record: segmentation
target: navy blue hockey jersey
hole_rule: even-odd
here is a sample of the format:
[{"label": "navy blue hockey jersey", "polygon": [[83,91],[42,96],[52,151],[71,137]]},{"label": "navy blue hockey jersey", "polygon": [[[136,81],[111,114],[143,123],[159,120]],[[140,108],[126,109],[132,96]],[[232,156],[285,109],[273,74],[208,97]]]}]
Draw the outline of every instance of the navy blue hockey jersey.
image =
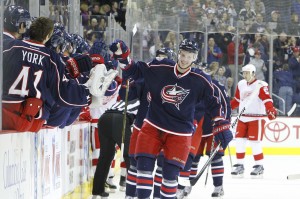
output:
[{"label": "navy blue hockey jersey", "polygon": [[[222,107],[222,111],[224,112],[225,119],[230,121],[231,115],[230,99],[226,92],[225,86],[221,84],[220,83],[220,82],[214,79],[213,78],[212,82],[214,89],[214,95],[218,97],[220,102],[221,102]],[[207,109],[206,108],[205,112],[203,124],[203,136],[207,136],[212,135],[213,126],[212,115],[211,115],[209,110]]]},{"label": "navy blue hockey jersey", "polygon": [[145,121],[163,131],[169,133],[184,136],[190,136],[194,131],[194,127],[193,122],[194,118],[195,106],[203,100],[214,118],[223,117],[222,114],[221,105],[218,100],[218,98],[214,96],[214,90],[211,82],[211,78],[205,73],[198,69],[191,69],[183,74],[179,74],[176,70],[176,63],[170,60],[164,59],[160,61],[155,60],[148,64],[144,62],[132,62],[123,72],[123,79],[131,78],[136,79],[143,77],[145,79],[145,83],[149,90],[149,94],[151,99],[147,115]]},{"label": "navy blue hockey jersey", "polygon": [[45,105],[50,105],[47,107],[43,106],[41,119],[47,119],[49,112],[49,108],[55,103],[61,106],[70,107],[80,107],[87,106],[90,96],[88,88],[75,82],[74,80],[66,78],[64,74],[65,69],[65,65],[59,55],[47,48],[42,44],[34,43],[30,41],[21,41],[13,39],[11,40],[5,40],[3,46],[4,47],[3,54],[3,103],[20,103],[26,98],[31,97],[43,99]]}]

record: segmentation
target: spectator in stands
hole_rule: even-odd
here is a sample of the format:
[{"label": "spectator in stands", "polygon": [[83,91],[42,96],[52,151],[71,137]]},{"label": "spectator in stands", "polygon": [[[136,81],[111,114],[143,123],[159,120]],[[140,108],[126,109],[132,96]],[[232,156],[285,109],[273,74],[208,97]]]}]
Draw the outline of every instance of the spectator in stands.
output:
[{"label": "spectator in stands", "polygon": [[92,7],[89,11],[89,15],[93,16],[93,15],[97,16],[95,15],[100,15],[100,5],[98,3],[94,3],[92,6]]},{"label": "spectator in stands", "polygon": [[293,1],[291,9],[291,12],[297,15],[299,19],[300,15],[300,0],[296,0],[294,1]]},{"label": "spectator in stands", "polygon": [[219,63],[222,56],[223,55],[221,50],[216,44],[213,37],[210,37],[208,41],[207,58],[207,64],[209,65],[213,62],[217,62]]},{"label": "spectator in stands", "polygon": [[86,27],[89,25],[89,16],[88,7],[87,3],[81,3],[80,8],[80,12],[81,10],[80,14],[82,19],[82,24],[85,28]]},{"label": "spectator in stands", "polygon": [[[292,105],[293,94],[294,94],[293,88],[295,83],[292,72],[289,69],[289,68],[288,64],[284,64],[279,70],[274,71],[274,81],[276,81],[278,85],[279,89],[278,96],[285,100],[285,112],[291,109]],[[279,109],[282,110],[283,110],[284,105],[281,101],[279,104]]]},{"label": "spectator in stands", "polygon": [[293,54],[291,58],[290,58],[288,62],[290,71],[292,72],[293,76],[293,77],[296,81],[300,81],[300,58],[299,53],[300,55],[300,49],[299,47],[295,47],[294,49],[293,47]]},{"label": "spectator in stands", "polygon": [[258,13],[255,18],[255,20],[251,27],[249,31],[252,33],[265,33],[267,32],[266,28],[266,24],[265,24],[263,15],[260,13]]},{"label": "spectator in stands", "polygon": [[107,23],[106,18],[105,16],[101,16],[99,20],[99,27],[98,25],[99,31],[99,38],[100,38],[104,39],[105,37],[105,32],[107,27]]},{"label": "spectator in stands", "polygon": [[100,8],[99,12],[101,16],[102,15],[109,16],[111,9],[110,5],[106,3],[105,3],[101,5]]},{"label": "spectator in stands", "polygon": [[291,17],[291,22],[289,26],[288,27],[288,32],[290,35],[299,36],[300,36],[300,29],[299,18],[298,14],[294,13],[293,13]]},{"label": "spectator in stands", "polygon": [[241,9],[239,13],[239,18],[240,20],[245,22],[246,27],[250,27],[251,26],[255,19],[256,14],[254,10],[251,7],[250,2],[249,0],[245,0],[244,3],[244,8]]},{"label": "spectator in stands", "polygon": [[88,32],[91,33],[89,32],[93,32],[97,33],[97,36],[95,37],[100,38],[100,30],[98,24],[98,17],[96,16],[91,16],[90,21],[90,25],[86,28],[85,33],[86,36]]},{"label": "spectator in stands", "polygon": [[[274,1],[270,1],[270,6],[271,10],[275,11],[279,11],[280,13],[278,14],[280,14],[278,22],[280,23],[280,28],[282,28],[283,29],[279,31],[281,32],[277,32],[278,34],[282,32],[282,31],[286,32],[288,23],[292,20],[290,20],[291,14],[291,9],[292,11],[291,5],[292,7],[292,1],[295,1],[293,0],[283,0],[285,1],[280,0],[276,0]],[[272,17],[273,19],[273,16],[271,16]],[[270,14],[272,15],[272,13]]]},{"label": "spectator in stands", "polygon": [[223,2],[223,6],[226,8],[227,12],[230,16],[230,20],[232,20],[232,21],[236,19],[238,14],[237,14],[234,4],[229,1],[231,0],[224,0]]},{"label": "spectator in stands", "polygon": [[265,16],[266,12],[264,2],[261,1],[263,0],[254,0],[254,3],[253,8],[256,14],[262,14],[260,15]]},{"label": "spectator in stands", "polygon": [[234,82],[233,78],[229,77],[227,79],[226,86],[225,86],[228,96],[232,99],[234,94],[233,83]]},{"label": "spectator in stands", "polygon": [[273,44],[274,49],[273,49],[276,53],[278,57],[281,61],[282,62],[287,61],[288,56],[287,55],[288,44],[287,41],[287,35],[285,33],[281,33],[278,38],[274,39]]},{"label": "spectator in stands", "polygon": [[221,49],[223,56],[221,57],[220,64],[222,65],[226,65],[228,64],[228,60],[227,47],[229,43],[230,43],[232,39],[232,35],[230,33],[226,33],[226,31],[221,31],[218,33],[214,34],[215,41],[217,45]]},{"label": "spectator in stands", "polygon": [[[270,22],[272,22],[277,26],[273,27],[269,27],[270,31],[269,29],[269,32],[274,32],[278,34],[280,34],[284,32],[286,32],[284,28],[284,25],[280,18],[280,16],[281,16],[279,11],[277,10],[275,10],[271,12],[271,18]],[[273,28],[275,29],[272,29]]]},{"label": "spectator in stands", "polygon": [[268,70],[267,69],[264,62],[261,58],[261,54],[260,50],[256,50],[254,54],[254,59],[251,59],[249,63],[249,64],[253,64],[255,66],[256,70],[255,75],[256,79],[265,81],[265,77],[264,73]]},{"label": "spectator in stands", "polygon": [[214,79],[215,79],[221,83],[222,85],[226,86],[227,82],[227,79],[224,75],[226,71],[226,68],[224,66],[220,66],[222,67],[219,67],[215,75],[214,74]]},{"label": "spectator in stands", "polygon": [[239,37],[237,38],[237,42],[239,46],[238,47],[238,66],[235,66],[235,48],[236,36],[234,36],[229,44],[227,48],[228,58],[228,65],[231,71],[231,77],[235,78],[236,70],[238,73],[242,66],[244,57],[245,56],[243,44],[241,42],[241,38]]},{"label": "spectator in stands", "polygon": [[89,45],[92,46],[94,43],[98,38],[97,38],[99,34],[96,32],[92,30],[89,30],[86,34],[86,38]]}]

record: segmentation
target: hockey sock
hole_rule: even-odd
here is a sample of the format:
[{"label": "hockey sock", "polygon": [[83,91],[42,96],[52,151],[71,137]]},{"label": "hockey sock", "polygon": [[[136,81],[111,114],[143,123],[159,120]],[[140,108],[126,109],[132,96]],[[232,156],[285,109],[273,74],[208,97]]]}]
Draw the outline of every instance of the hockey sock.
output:
[{"label": "hockey sock", "polygon": [[223,184],[224,167],[223,162],[222,156],[218,155],[216,155],[213,159],[211,165],[211,171],[213,180],[213,184],[215,187],[220,186]]},{"label": "hockey sock", "polygon": [[198,169],[198,165],[200,161],[201,155],[196,155],[193,160],[191,167],[190,175],[190,179],[192,179],[196,177]]},{"label": "hockey sock", "polygon": [[161,199],[168,198],[174,198],[176,195],[178,183],[177,181],[177,177],[179,174],[179,170],[181,169],[177,166],[169,163],[165,161],[164,163],[163,170],[163,177],[161,189],[160,195],[161,193]]},{"label": "hockey sock", "polygon": [[155,173],[154,182],[154,190],[153,197],[156,198],[160,198],[160,192],[162,180],[162,169],[164,157],[163,155],[159,155],[157,159],[157,168]]},{"label": "hockey sock", "polygon": [[[191,155],[189,155],[185,165],[184,169],[180,171],[180,177],[185,179],[188,180],[190,175],[191,168],[193,161],[193,156]],[[183,186],[179,184],[178,185],[178,189],[184,189],[184,186]]]},{"label": "hockey sock", "polygon": [[246,145],[247,139],[245,138],[236,138],[236,153],[237,163],[240,164],[244,164],[244,160],[245,156]]},{"label": "hockey sock", "polygon": [[152,192],[153,182],[153,178],[152,173],[154,169],[155,163],[155,159],[153,158],[145,157],[141,156],[137,158],[137,184],[136,188],[137,190],[137,194],[138,198],[150,198],[151,192]]},{"label": "hockey sock", "polygon": [[126,185],[126,196],[136,197],[136,185],[137,169],[137,163],[134,157],[131,157],[130,160],[130,165],[127,176]]},{"label": "hockey sock", "polygon": [[261,143],[260,141],[251,141],[249,142],[252,148],[252,151],[255,162],[255,165],[263,165],[263,159],[264,159]]}]

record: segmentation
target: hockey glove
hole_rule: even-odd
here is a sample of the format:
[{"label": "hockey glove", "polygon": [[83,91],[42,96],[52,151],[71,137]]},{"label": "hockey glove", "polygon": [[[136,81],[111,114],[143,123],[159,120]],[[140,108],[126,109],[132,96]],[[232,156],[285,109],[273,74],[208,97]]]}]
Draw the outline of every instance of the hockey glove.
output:
[{"label": "hockey glove", "polygon": [[75,57],[73,57],[76,61],[77,62],[79,67],[79,71],[82,73],[83,72],[89,72],[91,70],[92,66],[92,62],[91,58],[87,55],[79,55]]},{"label": "hockey glove", "polygon": [[90,57],[86,55],[78,55],[77,57],[71,58],[66,61],[66,66],[69,72],[71,77],[76,78],[80,75],[81,72],[89,72],[92,67],[92,63]]},{"label": "hockey glove", "polygon": [[272,120],[276,119],[277,113],[276,109],[273,107],[268,109],[267,110],[267,114],[269,119]]},{"label": "hockey glove", "polygon": [[265,105],[266,111],[269,119],[272,120],[276,119],[277,113],[276,109],[274,108],[273,103],[269,101],[270,102],[266,102]]},{"label": "hockey glove", "polygon": [[114,59],[118,60],[120,68],[124,69],[128,66],[131,61],[130,56],[129,58],[130,50],[122,40],[118,40],[117,38],[110,46],[110,50],[112,51]]},{"label": "hockey glove", "polygon": [[233,138],[232,132],[230,130],[230,122],[226,120],[219,120],[221,121],[216,121],[213,128],[213,134],[217,143],[221,142],[222,148],[225,150],[229,143]]}]

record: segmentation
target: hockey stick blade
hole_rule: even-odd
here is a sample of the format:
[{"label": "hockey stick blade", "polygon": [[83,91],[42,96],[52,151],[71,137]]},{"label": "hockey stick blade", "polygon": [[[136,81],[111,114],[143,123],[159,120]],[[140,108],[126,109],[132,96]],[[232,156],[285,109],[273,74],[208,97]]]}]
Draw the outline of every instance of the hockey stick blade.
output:
[{"label": "hockey stick blade", "polygon": [[291,109],[287,112],[287,116],[291,116],[294,112],[297,107],[297,105],[298,104],[294,103]]},{"label": "hockey stick blade", "polygon": [[300,174],[292,174],[287,176],[287,180],[295,180],[300,179]]},{"label": "hockey stick blade", "polygon": [[190,180],[179,177],[178,178],[178,184],[182,185],[183,186],[194,186],[198,181],[204,172],[206,168],[210,165],[212,160],[215,156],[219,150],[221,146],[221,143],[219,143],[209,158],[203,166],[199,173],[196,176],[196,177]]}]

